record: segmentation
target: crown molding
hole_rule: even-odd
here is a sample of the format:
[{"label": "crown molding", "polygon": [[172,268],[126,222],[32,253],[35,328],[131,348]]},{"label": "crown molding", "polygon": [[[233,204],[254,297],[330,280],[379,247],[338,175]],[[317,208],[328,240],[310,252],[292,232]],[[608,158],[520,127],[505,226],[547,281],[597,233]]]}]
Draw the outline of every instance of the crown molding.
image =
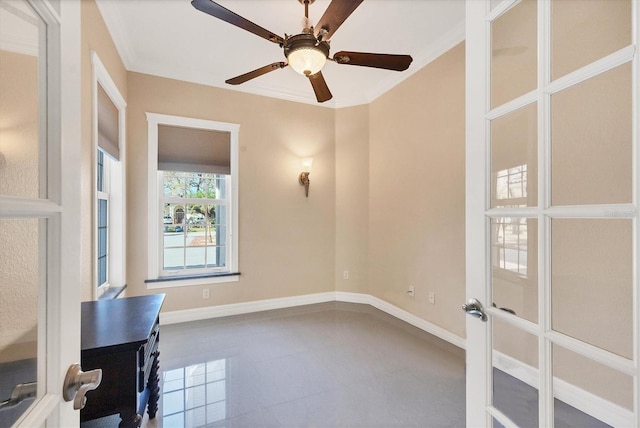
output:
[{"label": "crown molding", "polygon": [[430,45],[428,50],[420,56],[415,58],[411,66],[407,71],[391,76],[383,81],[367,94],[367,103],[371,102],[401,83],[419,71],[427,65],[460,43],[465,40],[465,22],[463,21],[453,27]]},{"label": "crown molding", "polygon": [[132,70],[135,65],[135,54],[130,42],[131,38],[121,23],[122,19],[118,11],[118,2],[113,1],[96,1],[95,3],[109,32],[126,70]]}]

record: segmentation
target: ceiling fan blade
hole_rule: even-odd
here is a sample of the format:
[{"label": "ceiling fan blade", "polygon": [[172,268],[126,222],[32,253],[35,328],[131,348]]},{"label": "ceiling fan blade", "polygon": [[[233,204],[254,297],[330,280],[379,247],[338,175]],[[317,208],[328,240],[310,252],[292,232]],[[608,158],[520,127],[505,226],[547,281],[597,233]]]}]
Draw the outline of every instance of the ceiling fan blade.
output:
[{"label": "ceiling fan blade", "polygon": [[312,75],[307,76],[310,81],[315,93],[317,101],[321,103],[329,100],[333,97],[325,81],[321,71],[320,71]]},{"label": "ceiling fan blade", "polygon": [[403,71],[407,69],[413,60],[411,56],[407,55],[383,54],[355,52],[341,51],[333,55],[334,56],[333,60],[339,64],[353,65],[362,66],[385,69],[399,71]]},{"label": "ceiling fan blade", "polygon": [[275,62],[244,74],[227,80],[226,79],[225,83],[233,85],[237,85],[275,70],[284,68],[288,64],[284,62]]},{"label": "ceiling fan blade", "polygon": [[363,1],[364,0],[332,0],[325,12],[318,22],[315,28],[315,36],[318,37],[323,29],[327,33],[322,35],[322,40],[328,40],[342,24]]},{"label": "ceiling fan blade", "polygon": [[191,4],[198,10],[208,14],[259,36],[274,43],[281,44],[285,41],[283,38],[244,18],[216,3],[210,0],[192,0]]}]

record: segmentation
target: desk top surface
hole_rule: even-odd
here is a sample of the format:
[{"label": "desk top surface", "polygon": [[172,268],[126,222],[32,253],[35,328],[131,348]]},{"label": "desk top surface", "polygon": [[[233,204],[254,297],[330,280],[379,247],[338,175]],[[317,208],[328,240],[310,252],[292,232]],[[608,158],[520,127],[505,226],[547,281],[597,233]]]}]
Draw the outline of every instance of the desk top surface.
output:
[{"label": "desk top surface", "polygon": [[88,351],[101,348],[114,347],[121,347],[126,348],[137,347],[146,341],[151,333],[157,319],[166,294],[156,294],[126,298],[97,301],[83,302],[81,312],[81,351]]}]

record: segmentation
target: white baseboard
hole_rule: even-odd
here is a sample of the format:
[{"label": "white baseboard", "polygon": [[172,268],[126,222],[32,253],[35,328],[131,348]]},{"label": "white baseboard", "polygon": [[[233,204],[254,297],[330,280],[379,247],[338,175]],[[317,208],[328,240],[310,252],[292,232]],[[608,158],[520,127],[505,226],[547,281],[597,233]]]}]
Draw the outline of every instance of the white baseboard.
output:
[{"label": "white baseboard", "polygon": [[[555,397],[567,404],[609,425],[616,427],[629,427],[634,426],[634,417],[633,412],[560,379],[555,378],[553,384]],[[493,361],[494,367],[527,384],[534,388],[538,389],[538,369],[528,365],[514,358],[502,353],[494,351]]]},{"label": "white baseboard", "polygon": [[334,301],[364,304],[370,305],[412,325],[438,337],[463,349],[465,348],[465,340],[441,327],[433,324],[387,302],[368,294],[341,292],[328,292],[322,293],[271,299],[240,303],[167,312],[162,313],[160,319],[163,325],[193,321],[277,309]]},{"label": "white baseboard", "polygon": [[366,294],[340,292],[336,292],[336,300],[344,302],[368,304],[399,319],[442,339],[460,348],[465,349],[465,339],[458,336],[445,329],[427,321],[396,306],[374,296]]},{"label": "white baseboard", "polygon": [[326,302],[335,301],[335,293],[333,292],[278,298],[224,305],[206,307],[168,312],[161,312],[160,321],[162,325],[172,324],[193,321],[264,311]]}]

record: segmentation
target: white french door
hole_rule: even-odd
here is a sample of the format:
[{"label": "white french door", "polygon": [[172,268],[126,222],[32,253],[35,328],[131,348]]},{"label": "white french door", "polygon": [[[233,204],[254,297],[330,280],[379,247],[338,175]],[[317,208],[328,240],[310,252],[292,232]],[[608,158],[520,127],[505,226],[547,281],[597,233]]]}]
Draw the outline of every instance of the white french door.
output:
[{"label": "white french door", "polygon": [[640,189],[640,65],[637,54],[640,37],[640,2],[633,0],[466,0],[466,216],[467,298],[475,298],[484,306],[485,322],[469,306],[467,321],[467,426],[640,426],[640,321],[640,221],[639,217]]},{"label": "white french door", "polygon": [[68,367],[80,360],[80,80],[80,2],[73,0],[0,0],[0,315],[0,425],[32,427],[79,426],[79,412],[63,400],[63,384]]}]

